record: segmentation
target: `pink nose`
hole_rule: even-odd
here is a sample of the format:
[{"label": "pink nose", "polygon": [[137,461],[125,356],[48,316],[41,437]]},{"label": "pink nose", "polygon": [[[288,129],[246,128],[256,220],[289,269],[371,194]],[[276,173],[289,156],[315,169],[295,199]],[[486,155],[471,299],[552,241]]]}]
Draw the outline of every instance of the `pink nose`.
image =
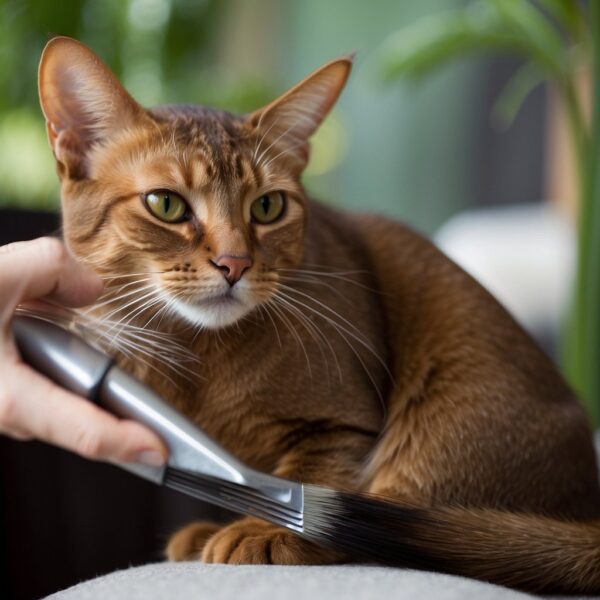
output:
[{"label": "pink nose", "polygon": [[215,267],[221,271],[228,282],[232,286],[240,280],[246,270],[252,266],[252,259],[248,256],[237,256],[223,255],[215,259],[210,261]]}]

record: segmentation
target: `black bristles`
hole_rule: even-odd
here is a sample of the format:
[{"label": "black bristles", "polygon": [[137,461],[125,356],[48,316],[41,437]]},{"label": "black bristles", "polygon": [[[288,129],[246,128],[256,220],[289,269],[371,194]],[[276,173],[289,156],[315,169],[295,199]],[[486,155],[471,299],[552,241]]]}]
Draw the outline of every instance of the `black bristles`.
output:
[{"label": "black bristles", "polygon": [[248,515],[252,515],[297,531],[301,529],[302,523],[302,514],[295,510],[283,504],[275,502],[256,489],[216,478],[202,475],[171,467],[167,467],[164,480],[166,486],[205,501],[236,512]]},{"label": "black bristles", "polygon": [[407,507],[370,496],[346,492],[315,486],[305,485],[304,532],[307,537],[335,549],[346,553],[349,557],[390,565],[410,566],[422,568],[439,568],[440,565],[420,552],[415,556],[415,548],[407,538],[407,529],[418,521],[427,520],[426,512],[420,509]]}]

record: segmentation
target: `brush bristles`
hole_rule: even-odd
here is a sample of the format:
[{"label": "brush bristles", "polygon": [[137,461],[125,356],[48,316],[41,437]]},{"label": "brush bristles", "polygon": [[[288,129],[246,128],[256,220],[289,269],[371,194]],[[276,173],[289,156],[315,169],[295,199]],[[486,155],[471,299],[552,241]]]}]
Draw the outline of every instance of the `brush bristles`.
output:
[{"label": "brush bristles", "polygon": [[295,531],[300,531],[302,527],[302,513],[292,506],[275,501],[259,490],[251,487],[226,481],[221,479],[179,469],[168,466],[165,473],[164,485],[200,499],[242,514],[251,515],[261,518],[273,523],[287,527]]},{"label": "brush bristles", "polygon": [[309,485],[304,485],[304,535],[314,540],[348,554],[350,557],[392,565],[413,566],[424,568],[434,568],[433,562],[422,556],[415,560],[414,552],[405,544],[406,528],[417,518],[426,516],[419,509],[404,507],[378,498]]}]

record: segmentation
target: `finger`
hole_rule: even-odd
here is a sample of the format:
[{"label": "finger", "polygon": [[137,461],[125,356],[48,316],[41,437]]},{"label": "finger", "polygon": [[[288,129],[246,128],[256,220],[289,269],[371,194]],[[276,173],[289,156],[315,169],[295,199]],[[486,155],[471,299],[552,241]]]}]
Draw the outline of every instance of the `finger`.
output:
[{"label": "finger", "polygon": [[[0,399],[0,428],[6,431],[14,430],[28,433],[38,439],[61,447],[91,459],[130,462],[143,462],[156,466],[165,462],[168,454],[166,447],[157,435],[137,422],[118,419],[89,402],[55,385],[22,363],[16,363],[12,368],[0,370],[4,397]],[[24,394],[23,381],[28,383]]]},{"label": "finger", "polygon": [[21,441],[30,441],[34,439],[32,435],[28,432],[24,431],[20,429],[11,429],[10,431],[2,432],[2,430],[0,427],[0,433],[3,433],[9,437]]},{"label": "finger", "polygon": [[0,248],[0,303],[5,309],[5,314],[11,314],[20,302],[46,297],[59,303],[71,306],[81,306],[92,302],[101,292],[103,288],[102,280],[92,271],[75,260],[60,241],[55,238],[46,237],[31,241],[14,243]]}]

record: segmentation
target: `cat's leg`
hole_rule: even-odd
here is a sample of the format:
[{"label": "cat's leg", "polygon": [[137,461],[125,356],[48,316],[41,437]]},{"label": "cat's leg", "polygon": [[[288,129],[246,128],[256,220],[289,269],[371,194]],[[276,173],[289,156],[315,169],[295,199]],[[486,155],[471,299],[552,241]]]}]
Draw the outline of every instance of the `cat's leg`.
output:
[{"label": "cat's leg", "polygon": [[[285,564],[289,565],[328,564],[343,562],[345,557],[332,551],[321,548],[286,529],[249,516],[223,528],[211,537],[204,546],[201,556],[202,562],[240,564]],[[356,483],[365,457],[372,446],[375,434],[365,434],[338,427],[322,432],[313,433],[298,444],[283,457],[274,473],[280,476],[305,482],[349,489],[358,487]]]},{"label": "cat's leg", "polygon": [[195,522],[188,525],[177,531],[170,539],[165,552],[166,557],[170,561],[185,561],[198,560],[208,539],[219,530],[222,526],[212,522],[204,521],[206,522]]}]

